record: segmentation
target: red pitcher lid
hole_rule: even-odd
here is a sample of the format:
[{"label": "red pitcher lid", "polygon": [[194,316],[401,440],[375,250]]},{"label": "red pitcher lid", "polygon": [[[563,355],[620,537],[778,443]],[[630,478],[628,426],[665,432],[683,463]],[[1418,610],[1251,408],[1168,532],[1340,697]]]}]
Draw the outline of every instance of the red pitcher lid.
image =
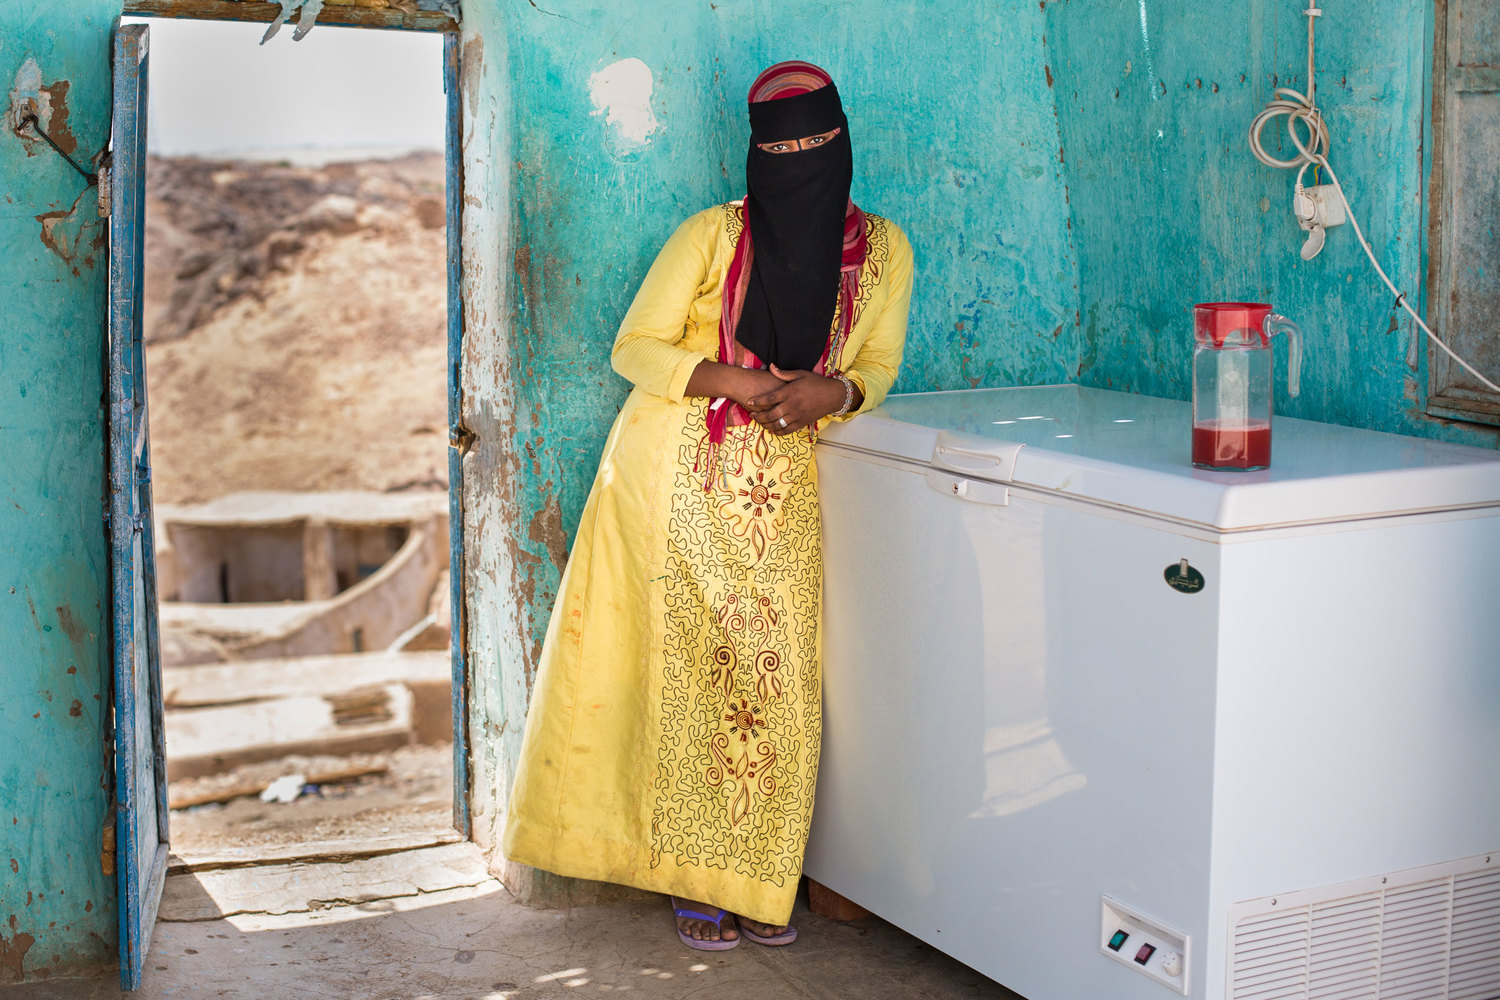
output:
[{"label": "red pitcher lid", "polygon": [[1268,344],[1264,330],[1264,320],[1273,308],[1269,303],[1219,302],[1215,303],[1202,303],[1194,305],[1194,327],[1195,339],[1201,343],[1212,341],[1216,346],[1223,346],[1227,340],[1231,343],[1244,343],[1251,338],[1244,335],[1235,336],[1236,331],[1247,331],[1261,344]]}]

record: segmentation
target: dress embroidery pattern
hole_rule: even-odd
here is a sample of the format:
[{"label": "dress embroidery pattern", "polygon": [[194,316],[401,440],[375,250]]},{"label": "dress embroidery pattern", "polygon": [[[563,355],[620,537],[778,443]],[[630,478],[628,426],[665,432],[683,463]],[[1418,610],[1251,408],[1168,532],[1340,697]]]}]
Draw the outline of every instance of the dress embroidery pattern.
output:
[{"label": "dress embroidery pattern", "polygon": [[[740,699],[737,706],[732,701],[723,720],[729,724],[728,730],[717,733],[709,743],[713,761],[708,770],[707,779],[710,785],[727,787],[732,795],[727,815],[732,826],[739,826],[750,814],[752,791],[768,797],[776,793],[775,767],[778,755],[771,740],[759,738],[766,725],[758,707],[752,707],[747,699]],[[738,746],[734,738],[737,733]]]},{"label": "dress embroidery pattern", "polygon": [[[771,435],[755,424],[729,427],[706,491],[704,475],[706,399],[689,400],[672,448],[677,457],[672,488],[662,501],[666,522],[659,646],[661,651],[655,764],[650,776],[650,865],[722,870],[778,887],[796,885],[810,822],[821,734],[821,679],[817,639],[822,597],[821,533],[811,434]],[[855,311],[867,305],[890,253],[884,219],[869,215],[869,247]],[[742,228],[737,206],[724,206],[729,251]]]},{"label": "dress embroidery pattern", "polygon": [[777,886],[796,883],[810,818],[820,732],[817,629],[822,587],[820,529],[810,441],[805,435],[770,436],[756,425],[732,428],[728,441],[737,456],[716,491],[705,493],[691,466],[702,431],[701,419],[688,418],[677,445],[681,458],[669,507],[659,753],[653,781],[652,865],[669,856],[675,864],[727,869]]},{"label": "dress embroidery pattern", "polygon": [[764,557],[770,545],[779,537],[782,520],[782,511],[792,460],[788,455],[772,453],[768,433],[751,434],[751,441],[741,448],[736,460],[726,463],[720,478],[720,489],[717,493],[717,513],[729,523],[734,534],[749,541],[757,562]]}]

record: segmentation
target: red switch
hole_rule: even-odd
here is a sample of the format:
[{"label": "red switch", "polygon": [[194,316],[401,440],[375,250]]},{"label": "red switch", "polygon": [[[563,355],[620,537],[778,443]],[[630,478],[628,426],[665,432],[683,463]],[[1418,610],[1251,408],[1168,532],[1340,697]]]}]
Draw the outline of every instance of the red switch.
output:
[{"label": "red switch", "polygon": [[1156,950],[1155,946],[1148,944],[1143,944],[1137,952],[1134,958],[1135,962],[1144,966],[1149,960]]}]

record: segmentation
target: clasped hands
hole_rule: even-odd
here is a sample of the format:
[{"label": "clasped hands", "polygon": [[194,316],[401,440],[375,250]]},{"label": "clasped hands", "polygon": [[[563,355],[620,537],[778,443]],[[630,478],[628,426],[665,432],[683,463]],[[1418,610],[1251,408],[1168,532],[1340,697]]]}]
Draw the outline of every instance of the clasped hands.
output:
[{"label": "clasped hands", "polygon": [[814,424],[820,419],[839,410],[845,402],[845,386],[841,381],[804,370],[785,371],[772,364],[768,369],[759,373],[767,378],[754,387],[754,394],[740,402],[756,421],[773,434],[790,434]]}]

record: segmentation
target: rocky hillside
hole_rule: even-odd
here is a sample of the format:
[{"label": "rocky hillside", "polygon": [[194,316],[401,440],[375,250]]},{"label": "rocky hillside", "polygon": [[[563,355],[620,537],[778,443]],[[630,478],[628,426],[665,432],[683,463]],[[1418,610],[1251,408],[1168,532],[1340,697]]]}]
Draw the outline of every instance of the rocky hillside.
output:
[{"label": "rocky hillside", "polygon": [[153,158],[148,166],[145,324],[155,493],[159,502],[193,502],[244,489],[397,489],[446,488],[446,278],[442,156],[433,152],[389,160],[330,164],[319,168],[182,158]]}]

